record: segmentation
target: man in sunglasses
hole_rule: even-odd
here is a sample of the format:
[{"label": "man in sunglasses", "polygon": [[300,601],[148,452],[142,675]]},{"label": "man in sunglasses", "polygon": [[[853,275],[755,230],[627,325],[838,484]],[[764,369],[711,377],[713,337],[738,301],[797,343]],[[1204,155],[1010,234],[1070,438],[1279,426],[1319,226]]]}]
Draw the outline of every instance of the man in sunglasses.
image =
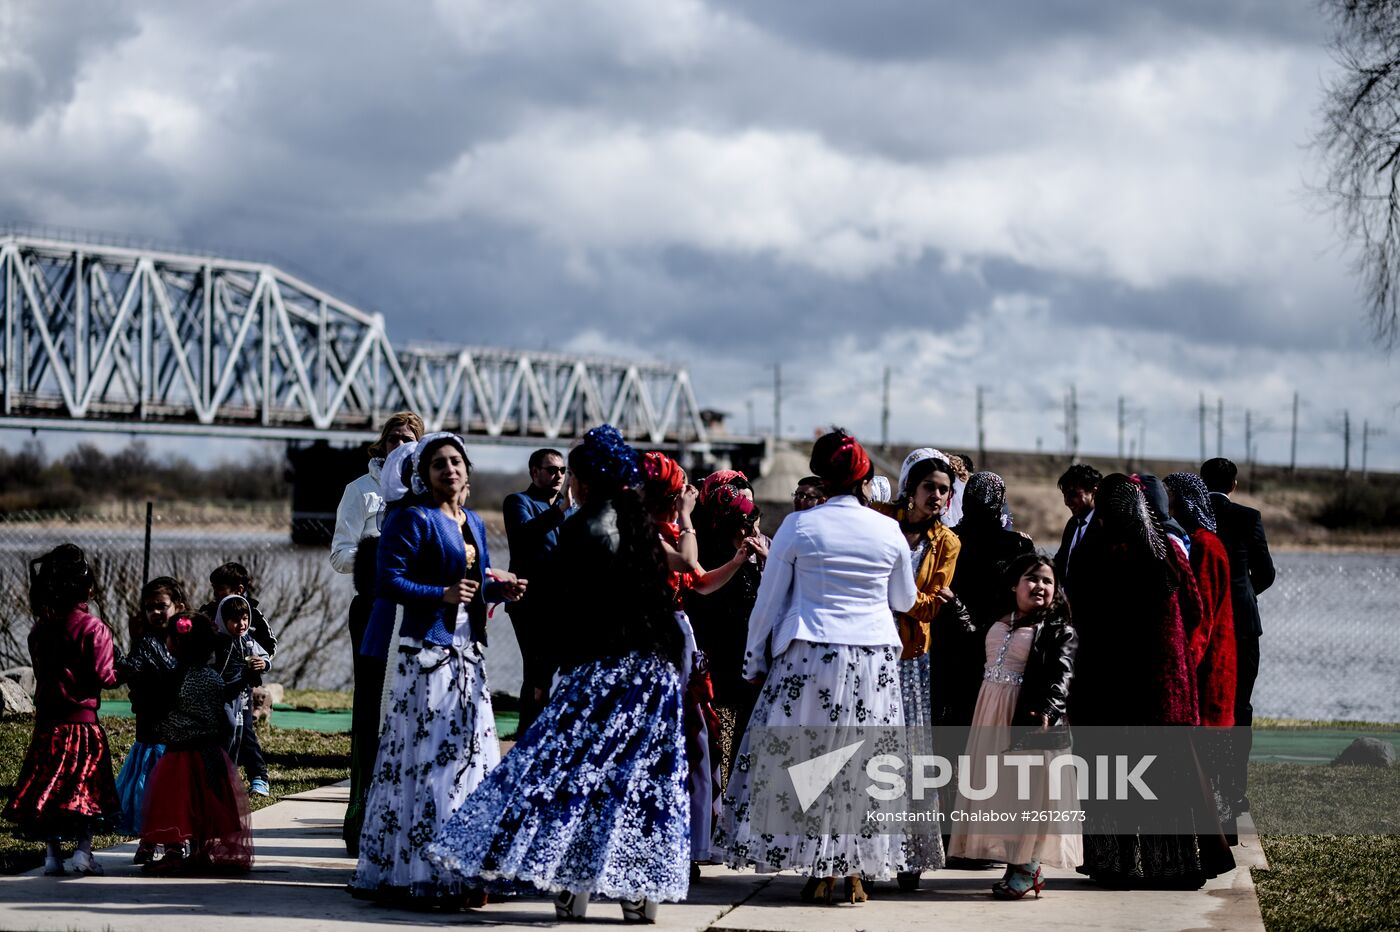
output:
[{"label": "man in sunglasses", "polygon": [[826,502],[826,497],[821,480],[815,476],[808,476],[800,480],[793,494],[793,501],[794,511],[804,511]]},{"label": "man in sunglasses", "polygon": [[[506,496],[502,506],[510,554],[510,572],[536,583],[534,593],[543,592],[547,587],[539,585],[548,554],[558,545],[558,529],[572,509],[573,503],[566,481],[565,460],[559,451],[545,447],[532,453],[528,462],[531,484],[526,490]],[[523,598],[506,606],[523,658],[523,680],[521,689],[519,730],[522,734],[538,716],[550,685],[550,673],[540,633],[544,619],[540,618],[538,600],[528,592]]]}]

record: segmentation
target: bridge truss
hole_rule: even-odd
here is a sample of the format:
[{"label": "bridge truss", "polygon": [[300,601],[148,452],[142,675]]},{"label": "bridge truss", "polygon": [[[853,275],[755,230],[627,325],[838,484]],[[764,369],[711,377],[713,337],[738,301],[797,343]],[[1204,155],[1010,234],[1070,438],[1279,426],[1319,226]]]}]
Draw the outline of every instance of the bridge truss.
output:
[{"label": "bridge truss", "polygon": [[633,441],[656,446],[704,448],[709,439],[685,368],[587,357],[473,347],[391,346],[383,315],[362,311],[270,265],[13,233],[0,236],[0,426],[295,439],[362,438],[374,433],[384,415],[403,408],[418,411],[430,427],[503,443],[566,440],[601,422],[615,423]]}]

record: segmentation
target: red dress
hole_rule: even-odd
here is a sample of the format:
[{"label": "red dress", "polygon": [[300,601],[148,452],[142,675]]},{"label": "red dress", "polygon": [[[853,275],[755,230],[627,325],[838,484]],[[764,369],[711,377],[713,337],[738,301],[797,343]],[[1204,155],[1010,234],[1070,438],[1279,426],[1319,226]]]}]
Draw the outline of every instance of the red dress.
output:
[{"label": "red dress", "polygon": [[176,706],[160,727],[161,738],[167,749],[149,777],[142,819],[142,842],[152,845],[190,844],[190,864],[214,870],[247,871],[253,859],[249,803],[235,769],[224,749],[223,718],[223,681],[217,672],[203,666],[183,670]]},{"label": "red dress", "polygon": [[1202,601],[1202,618],[1190,637],[1190,655],[1196,669],[1201,724],[1207,726],[1233,727],[1237,669],[1228,554],[1219,537],[1204,527],[1192,533],[1190,561]]},{"label": "red dress", "polygon": [[101,690],[116,685],[111,629],[80,605],[65,618],[36,621],[28,640],[36,681],[36,720],[33,735],[16,784],[15,793],[4,811],[5,818],[18,824],[20,833],[31,840],[80,839],[101,830],[121,816],[106,734],[97,721]]}]

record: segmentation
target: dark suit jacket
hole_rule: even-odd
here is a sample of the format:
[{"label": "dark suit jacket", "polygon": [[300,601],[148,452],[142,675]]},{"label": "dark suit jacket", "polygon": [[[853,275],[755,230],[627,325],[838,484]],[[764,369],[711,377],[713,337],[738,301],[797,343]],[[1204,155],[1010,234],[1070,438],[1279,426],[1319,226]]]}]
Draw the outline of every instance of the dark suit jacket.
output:
[{"label": "dark suit jacket", "polygon": [[[1075,516],[1068,519],[1062,535],[1060,546],[1054,557],[1054,562],[1056,577],[1059,586],[1068,593],[1071,587],[1069,559],[1070,555],[1070,544],[1078,525]],[[1092,529],[1085,529],[1085,535],[1092,533]]]},{"label": "dark suit jacket", "polygon": [[1232,501],[1222,493],[1211,493],[1211,502],[1217,521],[1217,534],[1225,546],[1230,563],[1231,593],[1236,640],[1262,636],[1262,630],[1256,596],[1271,586],[1275,579],[1275,568],[1268,548],[1260,512]]}]

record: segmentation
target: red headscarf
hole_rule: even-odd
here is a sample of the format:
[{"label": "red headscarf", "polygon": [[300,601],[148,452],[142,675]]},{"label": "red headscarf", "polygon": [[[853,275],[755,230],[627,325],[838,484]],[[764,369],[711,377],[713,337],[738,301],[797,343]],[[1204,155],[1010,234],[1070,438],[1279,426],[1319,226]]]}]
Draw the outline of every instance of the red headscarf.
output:
[{"label": "red headscarf", "polygon": [[677,495],[685,488],[685,472],[675,460],[660,452],[653,451],[645,454],[643,458],[643,469],[649,489],[665,495]]},{"label": "red headscarf", "polygon": [[749,515],[755,510],[756,506],[754,502],[733,486],[721,485],[714,493],[710,506],[716,518],[724,512],[736,511],[744,515]]},{"label": "red headscarf", "polygon": [[822,469],[816,470],[823,479],[839,488],[848,488],[868,478],[872,471],[872,463],[867,453],[854,436],[846,435],[829,457]]},{"label": "red headscarf", "polygon": [[747,477],[742,471],[730,470],[721,470],[710,474],[703,482],[700,490],[699,499],[700,504],[708,505],[717,489],[728,486],[736,479],[741,479],[747,482]]}]

